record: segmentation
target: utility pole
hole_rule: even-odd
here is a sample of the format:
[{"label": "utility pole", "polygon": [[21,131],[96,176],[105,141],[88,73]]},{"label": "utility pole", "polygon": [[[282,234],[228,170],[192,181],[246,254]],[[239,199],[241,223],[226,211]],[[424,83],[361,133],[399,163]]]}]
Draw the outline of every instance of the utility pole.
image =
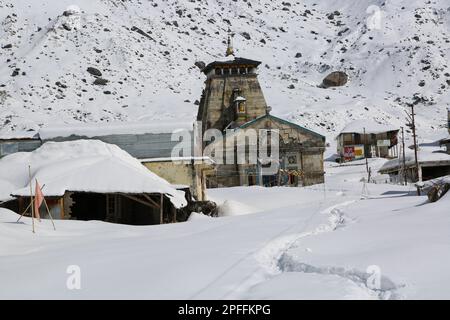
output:
[{"label": "utility pole", "polygon": [[365,127],[363,129],[364,145],[364,154],[366,166],[366,171],[368,174],[368,183],[370,179],[369,167],[368,166],[368,161],[366,153],[366,143],[367,143]]},{"label": "utility pole", "polygon": [[[415,121],[414,103],[408,104],[411,108],[411,114],[408,114],[408,120],[411,122],[407,125],[412,129],[413,139],[414,148],[415,164],[418,181],[419,182],[421,182],[421,174],[419,173],[420,169],[419,170],[418,155],[417,139]],[[420,197],[420,188],[421,187],[417,186],[417,193]]]},{"label": "utility pole", "polygon": [[404,181],[405,187],[407,184],[407,172],[406,167],[405,150],[404,132],[404,128],[402,127],[401,126],[402,138],[402,147],[403,165],[403,169]]}]

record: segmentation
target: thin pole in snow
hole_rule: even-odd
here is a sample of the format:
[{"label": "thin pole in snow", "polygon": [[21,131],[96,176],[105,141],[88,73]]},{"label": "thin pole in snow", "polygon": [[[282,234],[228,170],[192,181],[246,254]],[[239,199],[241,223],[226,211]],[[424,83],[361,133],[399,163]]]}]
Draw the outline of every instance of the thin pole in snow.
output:
[{"label": "thin pole in snow", "polygon": [[56,232],[56,228],[54,223],[53,218],[50,211],[47,203],[45,199],[45,196],[43,200],[44,203],[49,216],[50,216],[51,221],[54,229]]},{"label": "thin pole in snow", "polygon": [[34,234],[35,232],[34,215],[34,201],[32,191],[32,184],[31,171],[31,167],[29,164],[28,172],[29,170],[30,188],[30,203],[31,207],[32,225],[32,230]]},{"label": "thin pole in snow", "polygon": [[[411,127],[413,135],[414,148],[415,164],[417,175],[417,176],[419,183],[422,182],[422,179],[419,166],[418,159],[418,151],[417,140],[416,129],[415,120],[414,103],[410,104],[411,110],[411,117],[410,115],[411,123]],[[417,184],[417,193],[420,197],[420,188]]]},{"label": "thin pole in snow", "polygon": [[403,165],[403,169],[404,181],[405,187],[407,184],[407,172],[406,167],[405,150],[404,132],[404,128],[402,127],[401,126],[402,136],[402,147]]},{"label": "thin pole in snow", "polygon": [[363,130],[364,144],[364,154],[366,167],[366,171],[368,174],[369,176],[368,158],[367,160],[366,149],[367,140],[366,137],[366,131],[364,126]]},{"label": "thin pole in snow", "polygon": [[160,199],[160,224],[163,224],[163,195],[161,192]]}]

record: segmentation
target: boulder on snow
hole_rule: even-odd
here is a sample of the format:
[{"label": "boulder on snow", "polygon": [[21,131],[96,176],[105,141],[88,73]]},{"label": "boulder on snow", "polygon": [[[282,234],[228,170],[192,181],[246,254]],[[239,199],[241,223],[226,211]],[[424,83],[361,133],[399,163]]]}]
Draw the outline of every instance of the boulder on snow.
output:
[{"label": "boulder on snow", "polygon": [[197,61],[193,64],[201,70],[203,70],[204,69],[206,65],[205,62],[201,61]]},{"label": "boulder on snow", "polygon": [[332,72],[324,78],[322,83],[321,86],[323,88],[335,87],[339,86],[343,86],[347,83],[348,79],[348,75],[344,72],[340,71],[336,71]]},{"label": "boulder on snow", "polygon": [[101,71],[96,68],[92,67],[88,67],[87,70],[87,72],[94,76],[96,76],[101,77],[102,75]]},{"label": "boulder on snow", "polygon": [[69,5],[66,10],[63,12],[63,16],[67,16],[66,17],[73,15],[82,13],[79,7],[75,5]]},{"label": "boulder on snow", "polygon": [[99,77],[98,79],[97,77],[93,83],[95,85],[106,85],[109,81],[109,80],[102,78]]},{"label": "boulder on snow", "polygon": [[247,40],[250,40],[251,38],[250,34],[247,32],[242,32],[241,35],[243,37]]}]

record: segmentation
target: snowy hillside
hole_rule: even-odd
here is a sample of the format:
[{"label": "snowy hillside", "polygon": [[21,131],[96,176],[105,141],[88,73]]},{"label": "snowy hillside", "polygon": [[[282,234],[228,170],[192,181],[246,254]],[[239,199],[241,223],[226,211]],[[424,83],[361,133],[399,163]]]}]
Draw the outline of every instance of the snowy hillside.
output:
[{"label": "snowy hillside", "polygon": [[[411,101],[415,93],[424,99],[418,106],[419,139],[442,133],[445,122],[445,108],[450,102],[450,67],[447,62],[450,54],[450,5],[447,0],[426,1],[404,0],[272,1],[268,0],[246,1],[242,0],[186,1],[162,0],[145,1],[131,0],[0,0],[0,134],[33,129],[48,123],[65,123],[111,121],[134,121],[194,118],[203,85],[204,77],[194,63],[200,61],[207,63],[224,57],[226,32],[229,27],[235,32],[236,55],[262,61],[260,79],[266,98],[276,114],[318,131],[331,138],[351,119],[370,118],[399,125],[403,123],[405,103]],[[350,77],[346,86],[335,89],[324,89],[316,87],[330,71],[345,71]]]}]

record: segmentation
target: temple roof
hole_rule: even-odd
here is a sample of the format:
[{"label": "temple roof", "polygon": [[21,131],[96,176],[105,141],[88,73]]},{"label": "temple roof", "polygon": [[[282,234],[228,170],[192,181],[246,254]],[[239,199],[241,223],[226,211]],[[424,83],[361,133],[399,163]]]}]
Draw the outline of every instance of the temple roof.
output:
[{"label": "temple roof", "polygon": [[257,61],[249,59],[237,57],[235,57],[234,60],[220,61],[215,61],[211,63],[210,63],[201,71],[206,74],[211,70],[215,68],[215,67],[224,66],[228,66],[228,67],[240,65],[248,65],[256,67],[260,65],[262,63],[259,61]]}]

